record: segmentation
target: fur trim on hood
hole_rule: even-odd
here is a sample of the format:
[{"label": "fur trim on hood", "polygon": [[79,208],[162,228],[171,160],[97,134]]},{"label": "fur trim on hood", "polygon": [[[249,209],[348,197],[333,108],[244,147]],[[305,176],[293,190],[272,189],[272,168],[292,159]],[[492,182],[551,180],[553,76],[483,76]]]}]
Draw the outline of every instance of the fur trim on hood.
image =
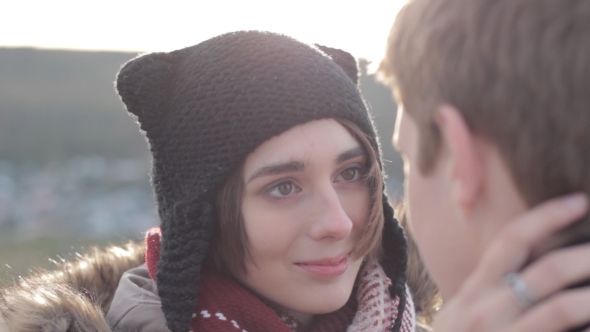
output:
[{"label": "fur trim on hood", "polygon": [[12,285],[0,290],[0,331],[15,332],[107,332],[111,331],[104,317],[109,308],[120,279],[125,271],[144,263],[144,245],[130,242],[122,247],[115,246],[104,249],[93,248],[85,255],[79,255],[77,261],[60,264],[56,271],[42,271],[23,279],[16,281]]}]

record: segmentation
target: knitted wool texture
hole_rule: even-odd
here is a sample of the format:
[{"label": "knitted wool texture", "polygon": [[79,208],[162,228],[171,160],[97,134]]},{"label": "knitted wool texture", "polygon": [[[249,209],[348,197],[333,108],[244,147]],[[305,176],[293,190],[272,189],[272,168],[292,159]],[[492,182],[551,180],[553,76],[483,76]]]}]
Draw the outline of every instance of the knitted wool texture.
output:
[{"label": "knitted wool texture", "polygon": [[[354,122],[369,136],[376,151],[380,151],[372,121],[358,90],[358,73],[355,59],[344,51],[323,47],[315,48],[282,35],[253,31],[242,31],[222,35],[193,46],[168,53],[154,53],[141,56],[126,63],[117,75],[116,88],[128,111],[135,116],[148,141],[153,158],[152,177],[162,232],[162,245],[157,273],[158,289],[168,327],[174,332],[188,332],[192,314],[198,303],[199,275],[212,238],[216,219],[214,204],[216,192],[232,172],[236,170],[250,153],[267,140],[297,125],[321,118],[340,118]],[[405,305],[406,242],[403,232],[394,218],[392,208],[383,196],[385,223],[383,237],[384,256],[380,263],[392,282],[390,292],[400,297],[400,311]],[[398,331],[401,323],[398,319],[392,331]]]}]

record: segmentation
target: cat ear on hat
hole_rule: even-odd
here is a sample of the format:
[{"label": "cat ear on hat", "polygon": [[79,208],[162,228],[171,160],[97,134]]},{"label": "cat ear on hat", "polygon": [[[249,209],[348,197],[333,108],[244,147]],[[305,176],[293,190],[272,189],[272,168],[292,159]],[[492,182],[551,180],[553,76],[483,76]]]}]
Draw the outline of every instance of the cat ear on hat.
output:
[{"label": "cat ear on hat", "polygon": [[149,138],[152,134],[149,130],[161,120],[161,116],[166,111],[170,93],[171,84],[175,71],[175,58],[174,53],[151,53],[142,55],[127,62],[120,70],[115,83],[117,91],[126,107],[128,112],[136,116],[141,127]]},{"label": "cat ear on hat", "polygon": [[340,66],[349,77],[355,84],[358,84],[359,72],[357,62],[355,58],[351,54],[347,52],[342,50],[321,45],[315,43],[315,46],[330,57],[336,64]]}]

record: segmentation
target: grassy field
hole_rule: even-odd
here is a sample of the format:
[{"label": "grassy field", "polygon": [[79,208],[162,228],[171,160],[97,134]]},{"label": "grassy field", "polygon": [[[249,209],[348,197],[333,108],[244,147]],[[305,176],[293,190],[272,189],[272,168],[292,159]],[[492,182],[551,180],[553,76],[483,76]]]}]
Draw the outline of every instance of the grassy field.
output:
[{"label": "grassy field", "polygon": [[23,277],[39,269],[52,269],[55,265],[54,261],[67,260],[73,259],[76,252],[82,253],[90,247],[95,246],[106,246],[112,244],[122,244],[131,239],[127,238],[116,238],[100,239],[78,238],[54,238],[46,237],[23,242],[14,242],[9,239],[0,237],[0,283],[8,282],[14,278]]}]

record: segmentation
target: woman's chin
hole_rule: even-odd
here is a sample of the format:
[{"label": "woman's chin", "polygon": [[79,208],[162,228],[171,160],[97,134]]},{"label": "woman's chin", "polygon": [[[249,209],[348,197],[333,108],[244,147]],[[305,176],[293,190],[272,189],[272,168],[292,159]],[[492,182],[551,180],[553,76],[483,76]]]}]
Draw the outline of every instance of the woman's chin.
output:
[{"label": "woman's chin", "polygon": [[315,294],[304,300],[290,303],[283,307],[289,312],[295,312],[314,315],[318,315],[325,314],[336,311],[346,305],[351,295],[352,288],[349,292],[325,292],[322,294]]}]

